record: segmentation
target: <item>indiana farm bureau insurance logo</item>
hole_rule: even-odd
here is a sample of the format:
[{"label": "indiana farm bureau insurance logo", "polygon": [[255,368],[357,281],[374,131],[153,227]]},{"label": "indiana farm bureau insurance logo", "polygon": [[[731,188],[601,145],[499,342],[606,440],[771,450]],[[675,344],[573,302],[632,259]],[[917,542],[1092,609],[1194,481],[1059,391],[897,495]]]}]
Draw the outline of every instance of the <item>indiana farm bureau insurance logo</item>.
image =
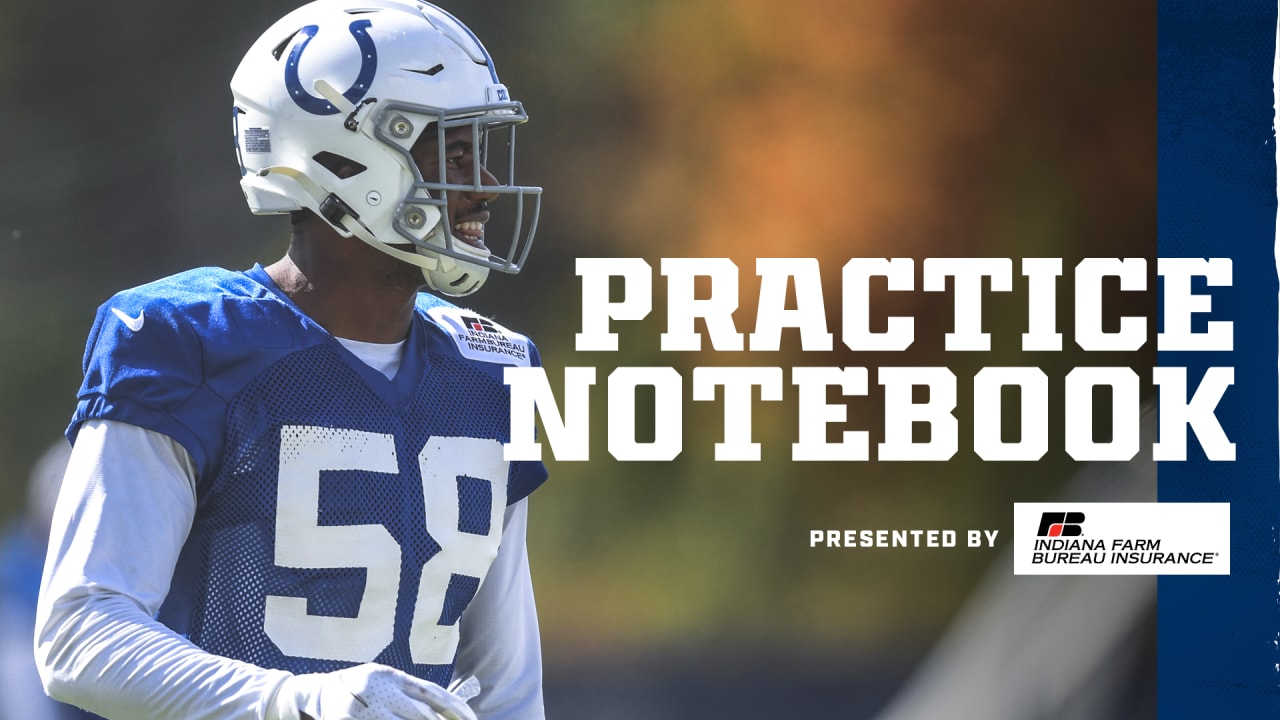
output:
[{"label": "indiana farm bureau insurance logo", "polygon": [[1040,526],[1037,536],[1041,537],[1078,536],[1082,534],[1081,524],[1085,521],[1085,513],[1077,512],[1064,513],[1060,512],[1046,512],[1042,514]]},{"label": "indiana farm bureau insurance logo", "polygon": [[476,332],[482,332],[495,333],[499,332],[489,320],[473,316],[465,316],[462,318],[466,327]]},{"label": "indiana farm bureau insurance logo", "polygon": [[1230,505],[1225,503],[1067,503],[1061,504],[1017,503],[1014,508],[1014,574],[1086,575],[1230,574]]}]

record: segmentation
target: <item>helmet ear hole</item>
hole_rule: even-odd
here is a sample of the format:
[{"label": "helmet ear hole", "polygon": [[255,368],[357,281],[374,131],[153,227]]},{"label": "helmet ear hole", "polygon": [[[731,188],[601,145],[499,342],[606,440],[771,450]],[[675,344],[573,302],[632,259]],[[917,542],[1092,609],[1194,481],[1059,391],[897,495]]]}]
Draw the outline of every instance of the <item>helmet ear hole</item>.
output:
[{"label": "helmet ear hole", "polygon": [[367,171],[367,166],[344,156],[327,151],[323,151],[313,156],[313,160],[337,177],[343,179],[353,177]]}]

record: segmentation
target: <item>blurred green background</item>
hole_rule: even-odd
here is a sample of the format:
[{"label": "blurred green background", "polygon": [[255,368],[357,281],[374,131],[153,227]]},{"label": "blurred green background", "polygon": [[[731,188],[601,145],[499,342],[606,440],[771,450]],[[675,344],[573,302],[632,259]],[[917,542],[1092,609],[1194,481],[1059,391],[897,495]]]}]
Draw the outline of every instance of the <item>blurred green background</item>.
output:
[{"label": "blurred green background", "polygon": [[[604,717],[697,717],[678,711],[773,686],[780,700],[745,703],[735,717],[763,717],[791,697],[818,698],[839,717],[863,716],[885,700],[946,624],[997,552],[989,550],[811,550],[810,528],[1011,528],[1011,502],[1048,500],[1074,468],[1062,448],[1061,375],[1074,364],[1152,366],[1152,349],[1122,357],[1084,356],[1070,341],[1069,277],[1075,258],[1156,255],[1156,2],[1057,3],[919,0],[772,2],[760,0],[493,0],[442,2],[484,40],[504,81],[534,118],[520,133],[519,180],[545,187],[543,218],[527,272],[494,278],[470,304],[536,339],[558,393],[564,366],[597,366],[591,462],[549,462],[553,480],[534,496],[530,542],[548,662],[548,706],[557,718],[590,717],[605,696],[630,699]],[[5,0],[0,38],[0,136],[4,138],[0,199],[0,494],[6,518],[17,513],[29,464],[62,430],[73,407],[84,340],[96,306],[117,290],[195,265],[247,266],[283,253],[288,221],[250,216],[238,189],[227,83],[243,51],[292,1],[52,3]],[[721,439],[723,402],[686,404],[684,452],[672,463],[615,463],[604,446],[606,374],[615,366],[675,366],[690,389],[692,367],[703,365],[884,365],[950,365],[960,379],[961,452],[949,463],[791,463],[796,427],[794,390],[784,376],[784,402],[756,405],[755,434],[764,451],[758,463],[714,463],[711,446]],[[985,327],[994,334],[991,353],[944,354],[941,337],[952,325],[950,293],[898,293],[873,300],[876,315],[915,315],[918,342],[898,356],[857,353],[840,346],[840,266],[854,256],[1045,256],[1066,258],[1060,329],[1067,333],[1064,353],[1022,354],[1026,299],[1015,264],[1015,293],[987,298]],[[773,353],[662,353],[665,282],[656,272],[663,257],[731,257],[742,271],[738,330],[754,328],[756,257],[820,257],[834,353],[802,353],[794,333]],[[984,365],[1041,365],[1052,378],[1052,452],[1040,463],[981,463],[972,453],[969,379]],[[576,353],[582,295],[573,265],[578,256],[644,257],[655,269],[655,307],[648,320],[623,325],[620,353]],[[871,397],[850,401],[847,428],[878,432],[880,412],[873,369]],[[1153,316],[1151,296],[1110,289],[1107,306]],[[687,696],[655,703],[645,689],[658,684]]]}]

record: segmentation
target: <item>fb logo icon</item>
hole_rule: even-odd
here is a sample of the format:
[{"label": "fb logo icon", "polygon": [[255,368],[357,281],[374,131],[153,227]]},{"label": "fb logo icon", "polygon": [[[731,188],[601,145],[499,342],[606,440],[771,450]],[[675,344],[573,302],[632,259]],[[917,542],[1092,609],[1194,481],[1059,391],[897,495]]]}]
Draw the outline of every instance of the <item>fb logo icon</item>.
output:
[{"label": "fb logo icon", "polygon": [[1073,537],[1082,535],[1082,524],[1086,518],[1083,512],[1043,512],[1037,536],[1044,537]]},{"label": "fb logo icon", "polygon": [[[293,47],[285,66],[285,83],[291,98],[304,111],[317,115],[335,115],[339,110],[326,100],[313,95],[303,87],[299,77],[299,62],[304,50],[320,29],[315,25],[308,25],[298,31],[305,38]],[[367,18],[351,22],[349,29],[360,50],[361,66],[357,77],[350,88],[341,94],[350,102],[355,105],[368,93],[377,68],[377,54],[375,45],[367,30],[372,24]]]}]

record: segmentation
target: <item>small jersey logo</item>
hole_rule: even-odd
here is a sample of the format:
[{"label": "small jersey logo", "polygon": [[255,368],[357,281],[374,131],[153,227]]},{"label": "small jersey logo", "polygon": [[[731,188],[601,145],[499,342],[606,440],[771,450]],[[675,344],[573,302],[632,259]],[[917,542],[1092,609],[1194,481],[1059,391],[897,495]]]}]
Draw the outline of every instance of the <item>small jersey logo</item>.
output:
[{"label": "small jersey logo", "polygon": [[1037,535],[1041,537],[1077,537],[1082,535],[1082,525],[1085,519],[1084,512],[1043,512]]},{"label": "small jersey logo", "polygon": [[484,318],[472,316],[463,316],[462,320],[467,327],[476,332],[485,332],[494,333],[499,332],[491,322]]},{"label": "small jersey logo", "polygon": [[452,337],[463,357],[474,360],[510,365],[527,366],[531,364],[529,342],[527,338],[473,312],[454,307],[439,306],[428,310],[428,315]]},{"label": "small jersey logo", "polygon": [[145,319],[144,312],[140,310],[136,317],[132,317],[118,308],[110,308],[114,314],[127,328],[136,333],[142,329]]}]

